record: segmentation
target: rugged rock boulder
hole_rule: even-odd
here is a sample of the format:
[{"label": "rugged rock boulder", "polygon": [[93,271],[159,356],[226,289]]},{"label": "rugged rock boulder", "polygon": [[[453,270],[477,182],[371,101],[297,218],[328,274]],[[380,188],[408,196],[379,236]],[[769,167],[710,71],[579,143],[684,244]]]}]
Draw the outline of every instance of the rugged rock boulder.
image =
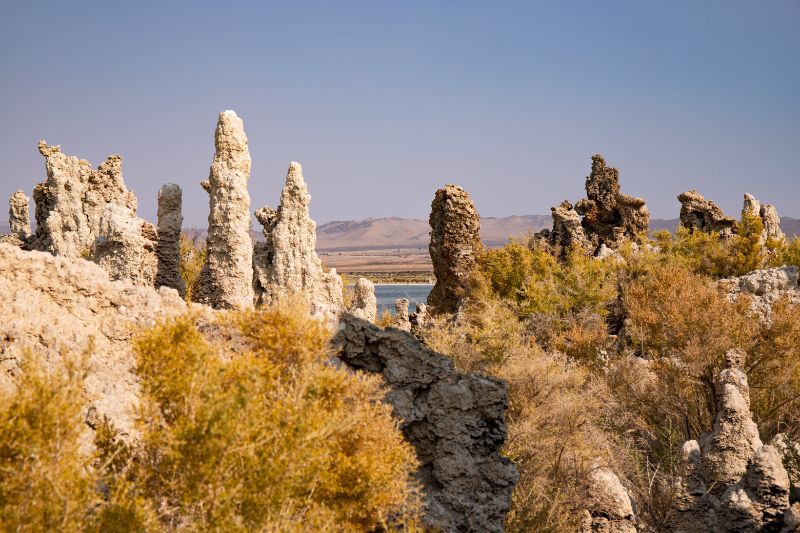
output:
[{"label": "rugged rock boulder", "polygon": [[35,187],[33,194],[36,205],[36,232],[29,246],[33,250],[46,251],[56,255],[73,258],[84,257],[100,233],[101,218],[106,206],[111,203],[127,208],[135,214],[137,207],[135,195],[124,186],[121,169],[122,156],[112,155],[94,171],[88,161],[63,154],[58,146],[48,146],[45,141],[40,141],[39,150],[46,160],[47,179]]},{"label": "rugged rock boulder", "polygon": [[128,208],[111,203],[105,206],[100,219],[99,234],[92,244],[87,257],[107,271],[111,280],[130,279],[135,285],[154,286],[157,269],[156,247],[157,243],[157,231],[153,225],[139,218]]},{"label": "rugged rock boulder", "polygon": [[790,265],[782,267],[757,270],[739,277],[730,278],[719,280],[717,284],[723,292],[727,294],[729,299],[734,300],[743,295],[750,298],[752,310],[762,322],[768,322],[771,317],[771,310],[773,305],[782,298],[787,298],[790,302],[800,304],[800,289],[797,266]]},{"label": "rugged rock boulder", "polygon": [[22,190],[18,190],[9,198],[9,223],[11,235],[15,236],[22,242],[26,241],[31,234],[30,216],[29,207],[29,199]]},{"label": "rugged rock boulder", "polygon": [[449,359],[428,349],[410,334],[393,329],[384,330],[356,317],[345,315],[340,320],[339,331],[333,343],[340,348],[339,358],[349,367],[363,371],[381,374],[389,391],[384,399],[393,406],[395,415],[400,419],[402,432],[414,446],[421,464],[417,476],[423,486],[426,524],[433,529],[448,532],[502,532],[504,519],[510,505],[511,495],[518,476],[515,466],[499,453],[507,435],[504,413],[508,403],[507,389],[504,383],[496,379],[458,373]]},{"label": "rugged rock boulder", "polygon": [[132,370],[134,363],[129,343],[139,328],[152,324],[156,319],[186,311],[186,304],[173,289],[136,286],[128,280],[110,281],[107,273],[99,266],[86,260],[55,257],[47,253],[25,251],[7,244],[0,244],[0,293],[4,297],[0,312],[0,363],[4,371],[0,373],[0,386],[13,387],[21,350],[29,348],[46,357],[47,364],[58,369],[65,355],[79,356],[90,351],[90,371],[86,381],[86,399],[91,402],[92,421],[106,414],[124,434],[133,431],[133,409],[137,403],[138,385]]},{"label": "rugged rock boulder", "polygon": [[567,201],[552,209],[553,229],[538,233],[537,237],[547,242],[558,256],[563,257],[568,248],[575,247],[593,255],[602,248],[615,249],[625,240],[631,240],[648,231],[650,215],[644,200],[622,193],[619,181],[619,172],[616,168],[607,166],[603,157],[598,154],[592,156],[592,167],[590,175],[586,177],[585,186],[587,197],[578,201],[574,207]]},{"label": "rugged rock boulder", "polygon": [[265,243],[256,243],[254,251],[254,274],[253,283],[256,304],[271,304],[289,295],[302,294],[311,306],[312,314],[333,316],[343,309],[343,283],[334,269],[325,272],[315,250],[316,240],[316,225],[310,216],[309,208],[311,198],[299,163],[291,162],[278,208],[262,207],[255,212],[256,219],[262,224]]},{"label": "rugged rock boulder", "polygon": [[406,298],[395,299],[395,306],[396,312],[393,327],[401,330],[411,332],[411,325],[409,313],[410,300]]},{"label": "rugged rock boulder", "polygon": [[185,284],[180,272],[180,242],[182,223],[182,190],[177,184],[167,183],[160,188],[158,195],[158,238],[156,253],[158,260],[156,277],[155,282],[157,286],[164,286],[176,289],[183,298],[185,294]]},{"label": "rugged rock boulder", "polygon": [[719,411],[712,433],[701,437],[700,442],[690,441],[684,444],[682,474],[677,487],[677,495],[667,531],[680,532],[736,532],[787,531],[793,515],[789,505],[789,479],[780,454],[775,447],[762,444],[749,410],[749,391],[746,375],[739,367],[743,362],[744,353],[733,351],[727,355],[728,368],[720,372],[715,383],[719,404]]},{"label": "rugged rock boulder", "polygon": [[725,238],[734,235],[736,222],[734,218],[726,216],[720,207],[712,201],[706,199],[696,191],[692,189],[679,195],[677,199],[681,202],[680,219],[680,224],[685,228],[691,231],[716,232]]},{"label": "rugged rock boulder", "polygon": [[359,277],[354,287],[353,298],[353,302],[350,313],[359,318],[374,323],[377,317],[377,300],[375,294],[375,288],[373,283],[365,278]]},{"label": "rugged rock boulder", "polygon": [[589,484],[587,488],[588,502],[588,508],[581,524],[581,533],[636,533],[636,529],[633,508],[629,495],[615,473],[608,467],[597,465],[589,473]]},{"label": "rugged rock boulder", "polygon": [[201,274],[198,300],[215,308],[245,308],[253,305],[253,246],[251,236],[250,199],[247,187],[251,164],[247,138],[244,131],[242,119],[232,110],[220,113],[215,133],[215,155],[211,165],[209,178],[200,184],[209,193],[210,211],[208,219],[207,256]]},{"label": "rugged rock boulder", "polygon": [[476,264],[476,259],[482,248],[479,234],[480,228],[480,217],[468,193],[463,189],[455,185],[448,185],[436,191],[431,207],[429,222],[431,228],[429,251],[432,261],[436,282],[427,300],[431,313],[455,313],[468,294],[468,277]]},{"label": "rugged rock boulder", "polygon": [[780,218],[778,215],[777,210],[773,205],[760,203],[756,198],[745,192],[742,213],[743,218],[747,215],[759,217],[763,225],[763,230],[761,236],[761,244],[765,243],[769,239],[780,241],[785,240],[785,236],[780,226]]}]

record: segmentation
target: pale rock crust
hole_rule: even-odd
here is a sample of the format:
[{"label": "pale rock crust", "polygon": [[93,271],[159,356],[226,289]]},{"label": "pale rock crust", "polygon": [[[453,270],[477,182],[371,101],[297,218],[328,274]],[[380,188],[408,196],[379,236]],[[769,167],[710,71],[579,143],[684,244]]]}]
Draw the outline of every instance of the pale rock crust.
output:
[{"label": "pale rock crust", "polygon": [[724,214],[723,210],[714,202],[706,199],[694,189],[679,194],[678,199],[681,204],[680,217],[680,224],[690,231],[717,232],[723,237],[731,237],[735,232],[736,220]]},{"label": "pale rock crust", "polygon": [[353,300],[353,304],[349,312],[357,317],[374,323],[377,317],[377,299],[375,295],[375,288],[373,282],[365,278],[359,277],[354,287]]},{"label": "pale rock crust", "polygon": [[733,302],[741,296],[747,296],[751,302],[751,309],[762,322],[769,322],[773,305],[779,300],[784,298],[793,303],[800,304],[800,289],[797,266],[792,265],[782,267],[757,270],[739,277],[722,279],[717,282],[718,286]]},{"label": "pale rock crust", "polygon": [[634,240],[639,236],[648,233],[650,216],[644,199],[635,197],[622,193],[619,181],[619,172],[616,168],[608,166],[601,154],[595,154],[592,158],[592,166],[590,175],[586,177],[585,186],[587,197],[578,201],[574,207],[567,201],[552,209],[553,228],[538,233],[535,237],[546,242],[559,257],[563,258],[567,250],[572,247],[592,255],[605,248],[613,250],[626,240]]},{"label": "pale rock crust", "polygon": [[715,384],[719,403],[719,411],[712,434],[701,437],[700,443],[691,440],[684,444],[681,474],[676,487],[676,498],[666,531],[675,532],[733,532],[790,531],[793,514],[789,506],[789,478],[783,465],[781,455],[776,447],[762,444],[749,410],[749,390],[746,376],[737,366],[743,364],[744,354],[733,350],[726,356],[728,368],[719,373]]},{"label": "pale rock crust", "polygon": [[137,217],[129,208],[111,203],[103,209],[99,226],[99,234],[92,244],[87,257],[107,271],[111,280],[130,279],[135,285],[154,286],[157,268],[156,246],[157,242],[157,231],[153,225]]},{"label": "pale rock crust", "polygon": [[455,313],[468,295],[468,276],[475,267],[477,258],[482,249],[479,233],[480,229],[480,217],[468,193],[463,189],[455,185],[448,185],[436,191],[431,207],[429,222],[431,228],[429,251],[432,261],[436,282],[427,299],[430,313]]},{"label": "pale rock crust", "polygon": [[398,329],[409,332],[411,331],[411,324],[409,314],[409,309],[410,301],[405,298],[395,299],[395,310],[396,308],[395,320],[393,326]]},{"label": "pale rock crust", "polygon": [[36,205],[36,232],[28,247],[32,249],[72,258],[84,257],[100,233],[100,220],[107,204],[112,203],[125,207],[135,214],[137,207],[135,195],[124,186],[121,169],[122,156],[112,155],[94,171],[88,161],[63,154],[58,146],[48,146],[45,141],[39,141],[39,151],[45,158],[47,179],[35,187],[33,194]]},{"label": "pale rock crust", "polygon": [[760,203],[756,198],[748,193],[745,192],[742,212],[742,216],[748,215],[760,217],[763,227],[760,241],[763,245],[769,238],[775,241],[781,241],[785,240],[785,236],[780,226],[780,218],[776,209],[773,205]]},{"label": "pale rock crust", "polygon": [[251,236],[250,199],[247,187],[251,164],[247,138],[244,131],[243,122],[233,110],[220,113],[215,133],[215,155],[211,164],[209,178],[201,184],[209,195],[210,211],[208,219],[207,257],[201,273],[198,300],[218,309],[239,309],[253,307],[253,246]]},{"label": "pale rock crust", "polygon": [[405,436],[415,448],[421,466],[416,475],[423,487],[425,524],[433,530],[448,532],[503,532],[503,524],[518,476],[515,466],[500,454],[507,432],[504,416],[508,403],[507,386],[501,381],[493,378],[464,374],[455,370],[450,359],[427,348],[408,333],[389,328],[383,329],[350,315],[344,315],[339,321],[339,331],[333,342],[340,349],[339,358],[350,368],[381,375],[388,389],[385,399],[393,408]]},{"label": "pale rock crust", "polygon": [[9,200],[9,220],[10,232],[22,241],[24,241],[30,237],[31,231],[29,205],[29,199],[21,189],[12,194]]},{"label": "pale rock crust", "polygon": [[5,296],[0,310],[0,361],[4,371],[0,373],[0,386],[14,387],[21,350],[28,348],[45,358],[48,367],[61,368],[64,354],[79,356],[88,351],[90,368],[86,381],[85,395],[96,420],[105,414],[124,435],[134,432],[134,409],[138,401],[138,382],[132,370],[135,364],[129,342],[140,328],[152,325],[157,319],[185,312],[188,307],[174,290],[137,286],[128,280],[112,281],[100,266],[85,260],[55,257],[47,253],[24,251],[8,244],[0,244],[0,292]]},{"label": "pale rock crust", "polygon": [[588,509],[581,523],[581,533],[607,532],[620,533],[636,533],[634,510],[629,495],[617,476],[610,468],[594,464],[589,474],[589,483],[587,488],[588,502]]},{"label": "pale rock crust", "polygon": [[155,282],[156,286],[166,286],[177,290],[181,297],[185,296],[185,284],[180,272],[180,242],[182,223],[182,190],[177,184],[167,183],[162,186],[158,194],[158,240],[156,251],[158,262]]},{"label": "pale rock crust", "polygon": [[255,212],[256,219],[262,224],[265,243],[256,243],[254,251],[254,273],[253,284],[256,305],[270,305],[291,295],[302,295],[310,305],[313,316],[333,317],[343,309],[343,282],[333,269],[326,273],[315,250],[316,240],[316,223],[311,219],[309,210],[311,198],[299,163],[292,162],[289,167],[285,183],[277,210],[264,206]]}]

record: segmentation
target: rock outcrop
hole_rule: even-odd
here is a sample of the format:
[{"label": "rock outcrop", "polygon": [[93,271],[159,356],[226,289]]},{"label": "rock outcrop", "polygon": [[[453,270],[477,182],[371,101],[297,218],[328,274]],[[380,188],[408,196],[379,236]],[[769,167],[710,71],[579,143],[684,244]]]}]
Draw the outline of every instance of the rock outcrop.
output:
[{"label": "rock outcrop", "polygon": [[581,533],[633,533],[637,531],[635,524],[635,517],[630,497],[617,476],[610,468],[598,465],[594,465],[589,474],[589,485],[587,489],[587,509],[581,523]]},{"label": "rock outcrop", "polygon": [[757,315],[762,322],[768,322],[771,318],[771,311],[774,304],[779,300],[785,298],[792,303],[800,304],[800,289],[797,266],[789,265],[785,267],[756,270],[739,277],[722,279],[716,283],[732,302],[743,295],[750,298],[752,311]]},{"label": "rock outcrop", "polygon": [[761,244],[765,243],[768,239],[775,241],[781,241],[785,240],[785,236],[780,226],[780,218],[778,215],[777,210],[773,205],[760,203],[755,197],[745,192],[742,213],[743,220],[746,215],[758,217],[761,221],[763,226],[761,237]]},{"label": "rock outcrop", "polygon": [[739,366],[743,363],[744,353],[732,351],[726,356],[728,368],[720,372],[715,382],[719,411],[712,433],[701,437],[700,442],[690,440],[684,444],[682,470],[677,489],[677,496],[667,531],[680,532],[735,532],[786,531],[793,515],[789,505],[789,479],[780,454],[775,447],[762,444],[755,424],[752,420],[749,407],[749,390],[746,376]]},{"label": "rock outcrop", "polygon": [[723,237],[731,237],[735,232],[736,220],[724,214],[723,210],[714,202],[706,199],[693,189],[680,194],[677,199],[681,202],[680,219],[680,225],[690,231],[717,232]]},{"label": "rock outcrop", "polygon": [[340,348],[339,358],[349,367],[367,372],[380,374],[389,390],[385,399],[393,408],[405,436],[414,445],[421,465],[416,475],[423,486],[425,521],[430,528],[447,532],[502,532],[504,519],[510,505],[511,495],[518,476],[515,466],[499,453],[507,435],[504,413],[508,403],[507,389],[504,383],[494,378],[463,374],[454,370],[451,360],[425,347],[410,334],[392,329],[384,330],[356,317],[345,315],[340,320],[339,331],[333,343]]},{"label": "rock outcrop", "polygon": [[155,286],[166,286],[177,290],[181,296],[185,296],[185,284],[180,271],[180,242],[182,223],[182,190],[177,184],[167,183],[160,188],[158,195],[158,240],[156,251],[158,260]]},{"label": "rock outcrop", "polygon": [[156,247],[157,243],[157,231],[153,225],[137,217],[129,208],[111,203],[103,209],[99,226],[99,234],[92,244],[87,257],[107,271],[111,280],[130,279],[135,285],[154,286],[157,269]]},{"label": "rock outcrop", "polygon": [[622,193],[619,181],[619,172],[616,168],[607,166],[603,157],[597,154],[592,157],[592,167],[590,175],[586,177],[585,188],[587,197],[577,202],[574,207],[567,201],[552,209],[553,225],[552,230],[545,230],[537,234],[537,238],[546,241],[558,257],[564,257],[566,251],[572,247],[593,255],[603,248],[616,249],[624,240],[633,240],[648,232],[650,215],[646,205],[645,200]]},{"label": "rock outcrop", "polygon": [[30,237],[31,231],[29,205],[29,199],[21,189],[12,194],[9,200],[9,218],[10,234],[16,237],[20,242],[24,242]]},{"label": "rock outcrop", "polygon": [[64,355],[80,356],[89,350],[90,368],[86,383],[86,397],[98,415],[108,417],[124,434],[133,431],[134,408],[137,404],[138,384],[132,370],[135,363],[131,352],[130,341],[138,330],[160,318],[186,311],[186,304],[175,291],[134,285],[128,280],[112,281],[100,266],[85,260],[55,257],[47,253],[25,251],[7,244],[0,244],[0,292],[3,296],[3,304],[0,308],[0,363],[4,371],[0,373],[0,386],[13,387],[21,350],[29,348],[46,357],[47,364],[53,368],[61,367]]},{"label": "rock outcrop", "polygon": [[46,160],[47,179],[35,187],[33,194],[36,205],[36,233],[28,246],[32,249],[72,258],[85,257],[95,240],[100,234],[100,222],[106,206],[111,203],[127,208],[135,214],[137,207],[136,197],[124,185],[121,169],[122,156],[112,155],[94,171],[88,161],[63,154],[59,146],[48,146],[45,141],[40,141],[39,150]]},{"label": "rock outcrop", "polygon": [[396,312],[393,327],[404,331],[411,332],[411,325],[409,313],[410,300],[406,298],[395,299],[395,306]]},{"label": "rock outcrop", "polygon": [[359,318],[374,323],[377,317],[377,299],[375,295],[375,288],[373,283],[366,278],[360,277],[355,284],[353,294],[353,302],[350,313]]},{"label": "rock outcrop", "polygon": [[463,189],[455,185],[448,185],[436,191],[431,207],[429,222],[431,228],[429,251],[432,261],[436,282],[427,299],[430,312],[438,314],[456,312],[468,294],[468,277],[476,264],[476,259],[482,248],[479,234],[480,228],[480,217],[468,193]]},{"label": "rock outcrop", "polygon": [[343,283],[333,268],[326,273],[315,250],[316,240],[316,225],[310,216],[309,208],[311,198],[299,163],[292,162],[289,167],[285,183],[277,210],[264,206],[255,212],[256,219],[262,224],[265,243],[256,243],[254,251],[254,268],[255,276],[253,280],[255,300],[258,305],[274,303],[288,296],[298,294],[307,300],[315,316],[333,316],[343,309]]},{"label": "rock outcrop", "polygon": [[198,300],[215,308],[238,309],[253,306],[253,246],[251,236],[250,199],[247,187],[251,164],[247,138],[244,131],[242,119],[232,110],[220,113],[215,133],[215,155],[211,165],[209,178],[200,185],[209,193],[210,210],[208,221],[207,254],[201,275]]}]

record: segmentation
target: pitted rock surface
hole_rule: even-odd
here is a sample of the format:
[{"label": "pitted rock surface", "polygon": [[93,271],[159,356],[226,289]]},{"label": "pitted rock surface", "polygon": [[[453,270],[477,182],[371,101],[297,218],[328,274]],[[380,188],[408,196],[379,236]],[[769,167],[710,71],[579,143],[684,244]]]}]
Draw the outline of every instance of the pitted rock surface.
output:
[{"label": "pitted rock surface", "polygon": [[594,465],[589,474],[589,485],[587,489],[588,498],[586,515],[581,524],[581,533],[607,532],[622,533],[636,533],[635,518],[630,497],[617,476],[610,468],[599,465]]},{"label": "pitted rock surface", "polygon": [[771,318],[771,311],[773,306],[779,299],[784,298],[793,303],[800,303],[800,288],[798,274],[798,267],[791,265],[781,267],[757,270],[739,277],[722,279],[717,282],[718,287],[733,301],[745,294],[751,301],[751,309],[762,322],[768,322]]},{"label": "pitted rock surface", "polygon": [[679,194],[678,199],[681,204],[680,217],[680,224],[685,228],[691,231],[716,232],[725,237],[731,237],[735,232],[736,220],[724,214],[723,210],[714,202],[706,199],[694,189]]},{"label": "pitted rock surface", "polygon": [[155,282],[156,286],[166,286],[177,290],[181,296],[185,296],[185,284],[180,272],[180,242],[182,223],[182,190],[177,184],[167,183],[162,186],[158,194],[158,240],[156,250],[158,260],[156,278]]},{"label": "pitted rock surface", "polygon": [[256,243],[254,251],[254,284],[256,305],[272,304],[290,295],[302,294],[309,304],[313,315],[333,317],[343,309],[343,283],[334,269],[325,272],[315,249],[316,241],[316,223],[311,219],[309,210],[311,198],[299,163],[292,162],[289,168],[277,211],[265,205],[255,212],[256,219],[262,224],[265,243]]},{"label": "pitted rock surface", "polygon": [[763,224],[763,228],[760,241],[763,245],[768,239],[775,241],[781,241],[785,240],[785,236],[780,226],[780,218],[774,205],[766,204],[761,204],[755,197],[745,192],[742,213],[743,219],[745,215],[755,216],[759,218]]},{"label": "pitted rock surface", "polygon": [[359,277],[354,287],[353,300],[353,304],[350,313],[357,317],[371,322],[375,322],[377,315],[377,299],[375,295],[375,288],[373,282],[365,278]]},{"label": "pitted rock surface", "polygon": [[568,248],[573,247],[593,255],[602,248],[615,249],[625,240],[633,240],[648,232],[650,215],[644,200],[622,193],[619,181],[619,172],[616,168],[608,166],[601,155],[597,154],[592,157],[592,166],[590,175],[586,177],[585,186],[587,197],[577,202],[574,207],[567,201],[552,209],[553,228],[536,234],[538,238],[546,241],[558,256],[563,258]]},{"label": "pitted rock surface", "polygon": [[87,258],[98,264],[107,271],[111,280],[130,279],[135,285],[154,286],[157,268],[157,258],[156,254],[157,236],[156,228],[151,224],[137,217],[129,208],[111,203],[105,206],[101,216],[98,236],[92,244]]},{"label": "pitted rock surface", "polygon": [[26,241],[31,234],[29,203],[29,199],[21,189],[12,194],[9,200],[9,219],[10,233],[22,241]]},{"label": "pitted rock surface", "polygon": [[411,325],[409,313],[410,300],[406,298],[395,299],[395,319],[393,327],[405,331],[411,331]]},{"label": "pitted rock surface", "polygon": [[59,146],[48,146],[45,141],[40,141],[39,150],[46,160],[47,179],[35,187],[33,194],[36,205],[36,232],[29,246],[32,250],[46,251],[56,255],[74,258],[85,257],[95,240],[100,234],[100,221],[107,204],[112,203],[125,207],[135,214],[138,204],[133,193],[127,190],[123,181],[121,168],[122,156],[112,155],[94,171],[88,161],[63,154]]},{"label": "pitted rock surface", "polygon": [[749,391],[746,375],[736,365],[743,361],[743,353],[733,353],[726,357],[730,367],[719,373],[715,384],[719,401],[719,411],[712,433],[701,437],[700,442],[690,440],[684,444],[681,476],[676,487],[676,498],[666,531],[687,533],[705,531],[714,533],[741,532],[791,531],[792,512],[789,503],[789,478],[778,449],[774,446],[762,444],[749,410]]},{"label": "pitted rock surface", "polygon": [[478,254],[482,249],[480,238],[480,217],[468,193],[463,189],[455,185],[448,185],[436,191],[431,207],[429,222],[431,228],[429,250],[436,280],[427,300],[431,313],[451,313],[456,312],[468,294],[468,276],[475,267]]},{"label": "pitted rock surface", "polygon": [[339,357],[349,367],[368,372],[381,374],[389,390],[385,400],[392,405],[405,436],[414,446],[421,464],[417,476],[424,489],[426,525],[447,532],[501,532],[518,474],[514,465],[499,453],[507,435],[504,415],[508,402],[507,387],[498,379],[464,374],[456,371],[448,358],[425,347],[410,334],[391,328],[385,330],[350,315],[340,318],[339,331],[333,343],[340,349]]},{"label": "pitted rock surface", "polygon": [[62,352],[78,357],[90,348],[90,368],[86,383],[86,398],[100,417],[106,415],[124,435],[133,432],[134,408],[137,404],[138,382],[132,371],[135,363],[129,343],[139,328],[154,324],[157,319],[187,311],[186,304],[173,289],[136,286],[130,280],[112,281],[101,267],[89,261],[52,256],[48,253],[24,251],[8,244],[0,244],[0,292],[5,296],[0,310],[0,359],[4,372],[0,372],[0,386],[13,387],[20,351],[29,348],[46,358],[48,366],[57,367],[62,364]]},{"label": "pitted rock surface", "polygon": [[208,218],[207,257],[201,273],[198,300],[218,309],[241,309],[253,306],[253,246],[251,236],[250,199],[247,187],[251,164],[247,138],[244,131],[243,122],[233,110],[220,113],[215,133],[215,155],[211,165],[209,178],[200,185],[209,193],[210,212]]}]

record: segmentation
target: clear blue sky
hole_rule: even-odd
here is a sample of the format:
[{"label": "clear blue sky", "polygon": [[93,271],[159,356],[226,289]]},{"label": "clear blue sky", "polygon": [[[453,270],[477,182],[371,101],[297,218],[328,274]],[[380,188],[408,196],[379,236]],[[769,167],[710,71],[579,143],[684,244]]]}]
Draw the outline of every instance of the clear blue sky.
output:
[{"label": "clear blue sky", "polygon": [[514,2],[496,1],[154,2],[0,1],[0,202],[20,187],[28,193],[46,175],[36,144],[42,138],[98,165],[109,153],[122,153],[125,182],[139,196],[140,214],[154,221],[156,192],[161,183],[172,180],[183,186],[186,225],[205,226],[209,205],[199,182],[206,177],[213,153],[213,133],[218,112],[234,108],[244,120],[253,160],[250,191],[254,206],[276,204],[289,160],[301,161],[312,195],[312,215],[319,221],[389,216],[426,217],[435,189],[448,182],[463,185],[473,196],[482,215],[543,214],[563,199],[579,200],[592,153],[599,152],[620,169],[625,192],[645,197],[655,218],[677,217],[677,194],[692,186],[737,214],[745,190],[776,206],[782,215],[800,217],[800,0]]}]

